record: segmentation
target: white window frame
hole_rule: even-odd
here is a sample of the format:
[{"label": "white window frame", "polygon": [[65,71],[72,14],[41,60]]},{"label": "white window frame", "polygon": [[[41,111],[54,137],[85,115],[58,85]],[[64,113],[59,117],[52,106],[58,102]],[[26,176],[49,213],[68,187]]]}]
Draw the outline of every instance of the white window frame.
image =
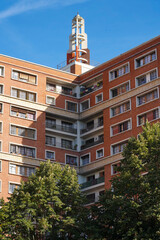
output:
[{"label": "white window frame", "polygon": [[[73,101],[67,100],[65,100],[65,110],[70,111],[68,112],[78,113],[79,111],[78,107],[78,103]],[[72,111],[67,109],[67,102],[75,103],[77,106],[77,111]]]},{"label": "white window frame", "polygon": [[[134,59],[134,65],[135,69],[138,69],[144,66],[146,66],[146,65],[151,63],[157,60],[157,49],[154,49],[150,51],[142,55],[141,55],[138,57]],[[136,66],[136,61],[139,60],[139,59],[151,54],[153,52],[155,51],[156,58],[152,61],[141,66],[137,67]]]},{"label": "white window frame", "polygon": [[[46,104],[52,106],[56,106],[56,97],[50,96],[51,95],[46,95]],[[47,102],[47,99],[48,97],[54,99],[54,104],[51,104]]]},{"label": "white window frame", "polygon": [[[80,156],[80,166],[84,166],[88,165],[91,161],[91,153],[89,152],[90,153],[86,153]],[[89,162],[87,163],[88,164],[82,165],[82,157],[86,155],[89,155]]]},{"label": "white window frame", "polygon": [[2,93],[0,95],[3,95],[4,93],[4,84],[0,83],[0,84],[2,87]]},{"label": "white window frame", "polygon": [[122,154],[120,153],[113,154],[113,146],[120,144],[118,143],[122,143],[122,144],[127,141],[129,140],[129,138],[125,138],[127,139],[124,139],[121,141],[116,142],[110,145],[110,156],[114,156],[118,154]]},{"label": "white window frame", "polygon": [[2,66],[3,70],[3,74],[1,75],[0,76],[1,77],[5,77],[5,66],[4,65],[0,65],[1,68]]},{"label": "white window frame", "polygon": [[56,159],[55,155],[55,151],[50,150],[46,149],[45,150],[45,159],[48,159],[46,155],[47,155],[47,151],[53,153],[54,153],[54,159],[50,159],[51,161]]},{"label": "white window frame", "polygon": [[[22,101],[26,101],[29,102],[34,103],[38,102],[38,96],[37,92],[35,92],[28,90],[20,88],[19,88],[12,86],[11,85],[11,89],[10,96],[13,98],[18,99]],[[27,99],[23,99],[16,97],[12,96],[12,89],[14,89],[28,93],[31,93],[35,94],[35,101],[31,101]]]},{"label": "white window frame", "polygon": [[[140,107],[146,104],[156,100],[159,99],[159,88],[157,87],[158,88],[154,88],[144,92],[143,93],[136,96],[136,107]],[[157,90],[158,95],[157,93],[158,97],[143,104],[139,105],[138,104],[138,97],[144,96],[145,95],[149,93],[155,91],[153,90]]]},{"label": "white window frame", "polygon": [[1,120],[0,123],[2,127],[0,130],[0,133],[3,133],[3,122]]},{"label": "white window frame", "polygon": [[[25,145],[12,142],[9,142],[9,153],[14,155],[17,156],[23,157],[27,158],[36,159],[37,153],[37,148],[35,147],[33,147],[29,145]],[[35,158],[31,157],[24,155],[12,153],[10,153],[10,147],[12,144],[18,146],[27,147],[31,148],[35,150],[35,157],[33,157]]]},{"label": "white window frame", "polygon": [[[96,152],[96,159],[100,159],[100,158],[104,157],[104,148],[99,148],[101,149],[97,149]],[[98,157],[98,151],[99,151],[102,150],[103,152],[102,156]]]},{"label": "white window frame", "polygon": [[[132,108],[131,103],[131,99],[127,99],[129,100],[126,100],[122,102],[119,104],[119,103],[115,105],[114,104],[111,108],[110,106],[110,118],[116,117],[129,111],[131,111],[131,106]],[[130,102],[130,109],[122,113],[120,113],[114,116],[112,116],[112,109],[116,107],[120,106],[128,102],[129,102]]]},{"label": "white window frame", "polygon": [[0,102],[1,105],[2,103],[2,112],[0,112],[0,114],[3,114],[3,109],[4,105],[3,107],[3,102]]},{"label": "white window frame", "polygon": [[[109,73],[109,82],[113,81],[121,77],[126,75],[126,74],[130,73],[130,65],[129,61],[125,63],[120,65],[119,66],[115,68],[110,70]],[[128,64],[128,72],[122,75],[117,77],[118,78],[111,79],[111,72],[115,71],[121,68],[126,65]]]},{"label": "white window frame", "polygon": [[0,140],[0,152],[2,152],[2,140]]},{"label": "white window frame", "polygon": [[0,160],[0,172],[2,172],[2,160]]},{"label": "white window frame", "polygon": [[151,109],[144,112],[141,112],[141,113],[137,115],[137,127],[145,125],[143,124],[139,125],[138,122],[138,117],[143,115],[149,112],[153,112],[151,111],[158,109],[158,114],[159,112],[158,116],[159,117],[150,121],[149,122],[149,123],[155,121],[160,118],[160,107],[157,106],[157,107]]},{"label": "white window frame", "polygon": [[113,167],[116,163],[117,164],[121,163],[121,161],[118,161],[111,164],[111,176],[119,174],[118,173],[117,171],[117,173],[113,173]]},{"label": "white window frame", "polygon": [[77,155],[74,155],[69,153],[65,153],[65,164],[69,164],[68,165],[70,164],[66,163],[66,159],[67,155],[71,156],[76,157],[77,161],[77,166],[73,165],[69,165],[72,166],[78,167],[79,165],[79,160],[78,162],[79,159]]},{"label": "white window frame", "polygon": [[10,192],[10,184],[14,184],[20,186],[21,184],[17,182],[15,182],[9,181],[8,184],[8,193],[10,194],[14,194]]},{"label": "white window frame", "polygon": [[[110,137],[112,137],[116,136],[120,134],[122,134],[128,131],[132,130],[132,118],[127,118],[129,119],[124,119],[124,120],[116,123],[110,126]],[[125,122],[128,121],[130,120],[130,127],[131,125],[130,129],[124,131],[116,134],[114,136],[112,133],[112,127],[113,127],[120,124]]]},{"label": "white window frame", "polygon": [[[37,140],[37,129],[36,128],[32,128],[20,125],[12,123],[10,123],[10,135],[14,136],[28,139],[33,140]],[[11,134],[11,126],[17,127],[21,127],[27,129],[36,131],[35,132],[35,138],[25,137],[27,136],[22,136]]]},{"label": "white window frame", "polygon": [[[95,96],[95,104],[97,104],[103,102],[103,92],[100,93]],[[97,101],[97,97],[101,95],[102,96],[102,100],[101,101]]]},{"label": "white window frame", "polygon": [[[33,110],[28,108],[28,109],[24,107],[20,107],[15,105],[10,105],[10,116],[13,117],[14,117],[27,120],[35,122],[36,120],[37,122],[37,111]],[[26,118],[22,118],[18,116],[15,116],[11,114],[11,108],[13,107],[24,110],[28,110],[34,112],[35,112],[35,120],[30,119]]]},{"label": "white window frame", "polygon": [[[145,85],[150,82],[154,81],[154,80],[158,79],[158,68],[156,68],[158,67],[154,68],[146,72],[144,72],[144,73],[139,75],[135,77],[135,84],[136,88],[141,87]],[[147,79],[146,78],[146,83],[139,86],[138,85],[138,78],[146,75],[154,71],[155,69],[157,73],[157,78],[151,81]]]},{"label": "white window frame", "polygon": [[[109,89],[109,95],[110,99],[115,99],[115,98],[123,95],[124,94],[129,93],[127,92],[131,91],[131,89],[130,80],[128,80],[124,82]],[[121,86],[122,85],[127,84],[125,83],[129,83],[129,90],[128,91],[114,97],[112,97],[112,90],[113,90]]]},{"label": "white window frame", "polygon": [[[34,85],[36,85],[37,87],[38,83],[38,75],[37,74],[26,71],[21,70],[13,68],[11,70],[11,79],[17,81],[18,81],[29,84]],[[35,83],[25,82],[19,79],[18,80],[13,78],[12,79],[12,75],[13,71],[16,71],[20,73],[25,74],[31,75],[36,77],[36,83],[34,84]]]},{"label": "white window frame", "polygon": [[[80,102],[80,112],[84,112],[88,110],[89,108],[90,110],[90,98],[86,99],[84,101]],[[88,100],[88,103],[89,107],[87,109],[83,110],[82,109],[82,105],[85,101],[86,103]]]}]

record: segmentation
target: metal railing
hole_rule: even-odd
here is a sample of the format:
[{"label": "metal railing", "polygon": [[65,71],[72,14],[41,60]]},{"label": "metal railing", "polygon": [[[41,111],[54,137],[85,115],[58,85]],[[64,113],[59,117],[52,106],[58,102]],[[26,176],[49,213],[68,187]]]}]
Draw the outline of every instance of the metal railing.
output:
[{"label": "metal railing", "polygon": [[99,178],[88,181],[81,184],[81,189],[87,188],[93,186],[104,182],[104,176],[100,177]]},{"label": "metal railing", "polygon": [[55,146],[56,147],[68,149],[73,150],[77,150],[77,144],[74,145],[69,143],[62,143],[58,142],[52,143],[46,142],[45,144],[49,146],[53,146],[54,147]]},{"label": "metal railing", "polygon": [[77,129],[76,129],[73,127],[66,126],[62,125],[52,124],[46,122],[46,128],[52,129],[56,130],[70,133],[77,134]]},{"label": "metal railing", "polygon": [[91,124],[91,125],[86,127],[86,128],[80,130],[80,133],[83,134],[90,131],[94,129],[98,129],[96,128],[103,126],[103,121],[102,121],[97,124]]},{"label": "metal railing", "polygon": [[89,147],[92,147],[93,146],[101,143],[104,142],[104,138],[102,137],[96,141],[82,145],[81,148],[81,150],[83,150]]}]

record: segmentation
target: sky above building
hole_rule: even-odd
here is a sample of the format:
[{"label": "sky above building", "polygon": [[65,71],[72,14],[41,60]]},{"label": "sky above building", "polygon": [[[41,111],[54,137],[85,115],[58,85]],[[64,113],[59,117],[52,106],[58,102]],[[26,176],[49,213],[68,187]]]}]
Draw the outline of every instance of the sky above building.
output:
[{"label": "sky above building", "polygon": [[102,63],[138,45],[159,35],[160,33],[160,0],[87,0],[1,0],[0,7],[0,54],[6,55],[22,59],[44,65],[56,68],[57,64],[63,62],[66,58],[66,54],[69,47],[69,36],[71,32],[71,26],[72,18],[78,13],[85,19],[86,31],[88,38],[88,47],[90,50],[92,61]]}]

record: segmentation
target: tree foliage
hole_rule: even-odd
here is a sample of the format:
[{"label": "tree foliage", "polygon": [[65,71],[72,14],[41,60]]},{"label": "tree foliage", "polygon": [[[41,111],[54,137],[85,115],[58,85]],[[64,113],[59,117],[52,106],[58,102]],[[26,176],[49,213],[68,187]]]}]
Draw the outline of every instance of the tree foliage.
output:
[{"label": "tree foliage", "polygon": [[153,124],[152,126],[147,123],[142,132],[137,138],[131,138],[123,153],[124,158],[121,162],[121,166],[119,168],[119,175],[111,179],[111,189],[107,190],[100,200],[99,204],[92,209],[91,233],[94,239],[124,240],[156,240],[160,239],[160,123]]},{"label": "tree foliage", "polygon": [[83,198],[80,192],[77,178],[76,171],[67,165],[63,168],[58,164],[52,164],[48,161],[47,163],[41,163],[40,168],[36,170],[36,174],[31,176],[27,182],[22,182],[20,188],[15,190],[7,203],[2,202],[2,207],[0,210],[0,239],[29,240],[56,239],[84,239],[82,235],[82,229],[84,229],[84,224],[85,210],[83,206]]}]

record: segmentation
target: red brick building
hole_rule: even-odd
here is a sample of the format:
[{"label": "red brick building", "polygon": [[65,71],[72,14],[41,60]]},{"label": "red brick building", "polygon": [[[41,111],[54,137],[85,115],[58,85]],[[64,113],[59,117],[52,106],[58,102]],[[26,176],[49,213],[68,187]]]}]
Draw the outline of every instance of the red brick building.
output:
[{"label": "red brick building", "polygon": [[67,56],[67,65],[60,70],[54,69],[25,61],[2,55],[0,55],[0,197],[7,198],[20,183],[21,180],[27,180],[27,177],[32,174],[42,161],[49,159],[53,162],[59,162],[62,164],[69,164],[75,167],[79,176],[79,181],[82,185],[82,191],[85,191],[88,196],[88,204],[96,201],[105,188],[109,187],[112,175],[116,174],[116,167],[122,158],[121,153],[128,140],[132,136],[137,136],[146,120],[153,122],[159,121],[159,93],[160,81],[159,77],[160,67],[160,36],[157,37],[135,48],[96,67],[89,65],[89,51],[87,47],[87,36],[84,31],[84,20],[78,14],[72,21],[72,33],[70,36],[70,46]]}]

